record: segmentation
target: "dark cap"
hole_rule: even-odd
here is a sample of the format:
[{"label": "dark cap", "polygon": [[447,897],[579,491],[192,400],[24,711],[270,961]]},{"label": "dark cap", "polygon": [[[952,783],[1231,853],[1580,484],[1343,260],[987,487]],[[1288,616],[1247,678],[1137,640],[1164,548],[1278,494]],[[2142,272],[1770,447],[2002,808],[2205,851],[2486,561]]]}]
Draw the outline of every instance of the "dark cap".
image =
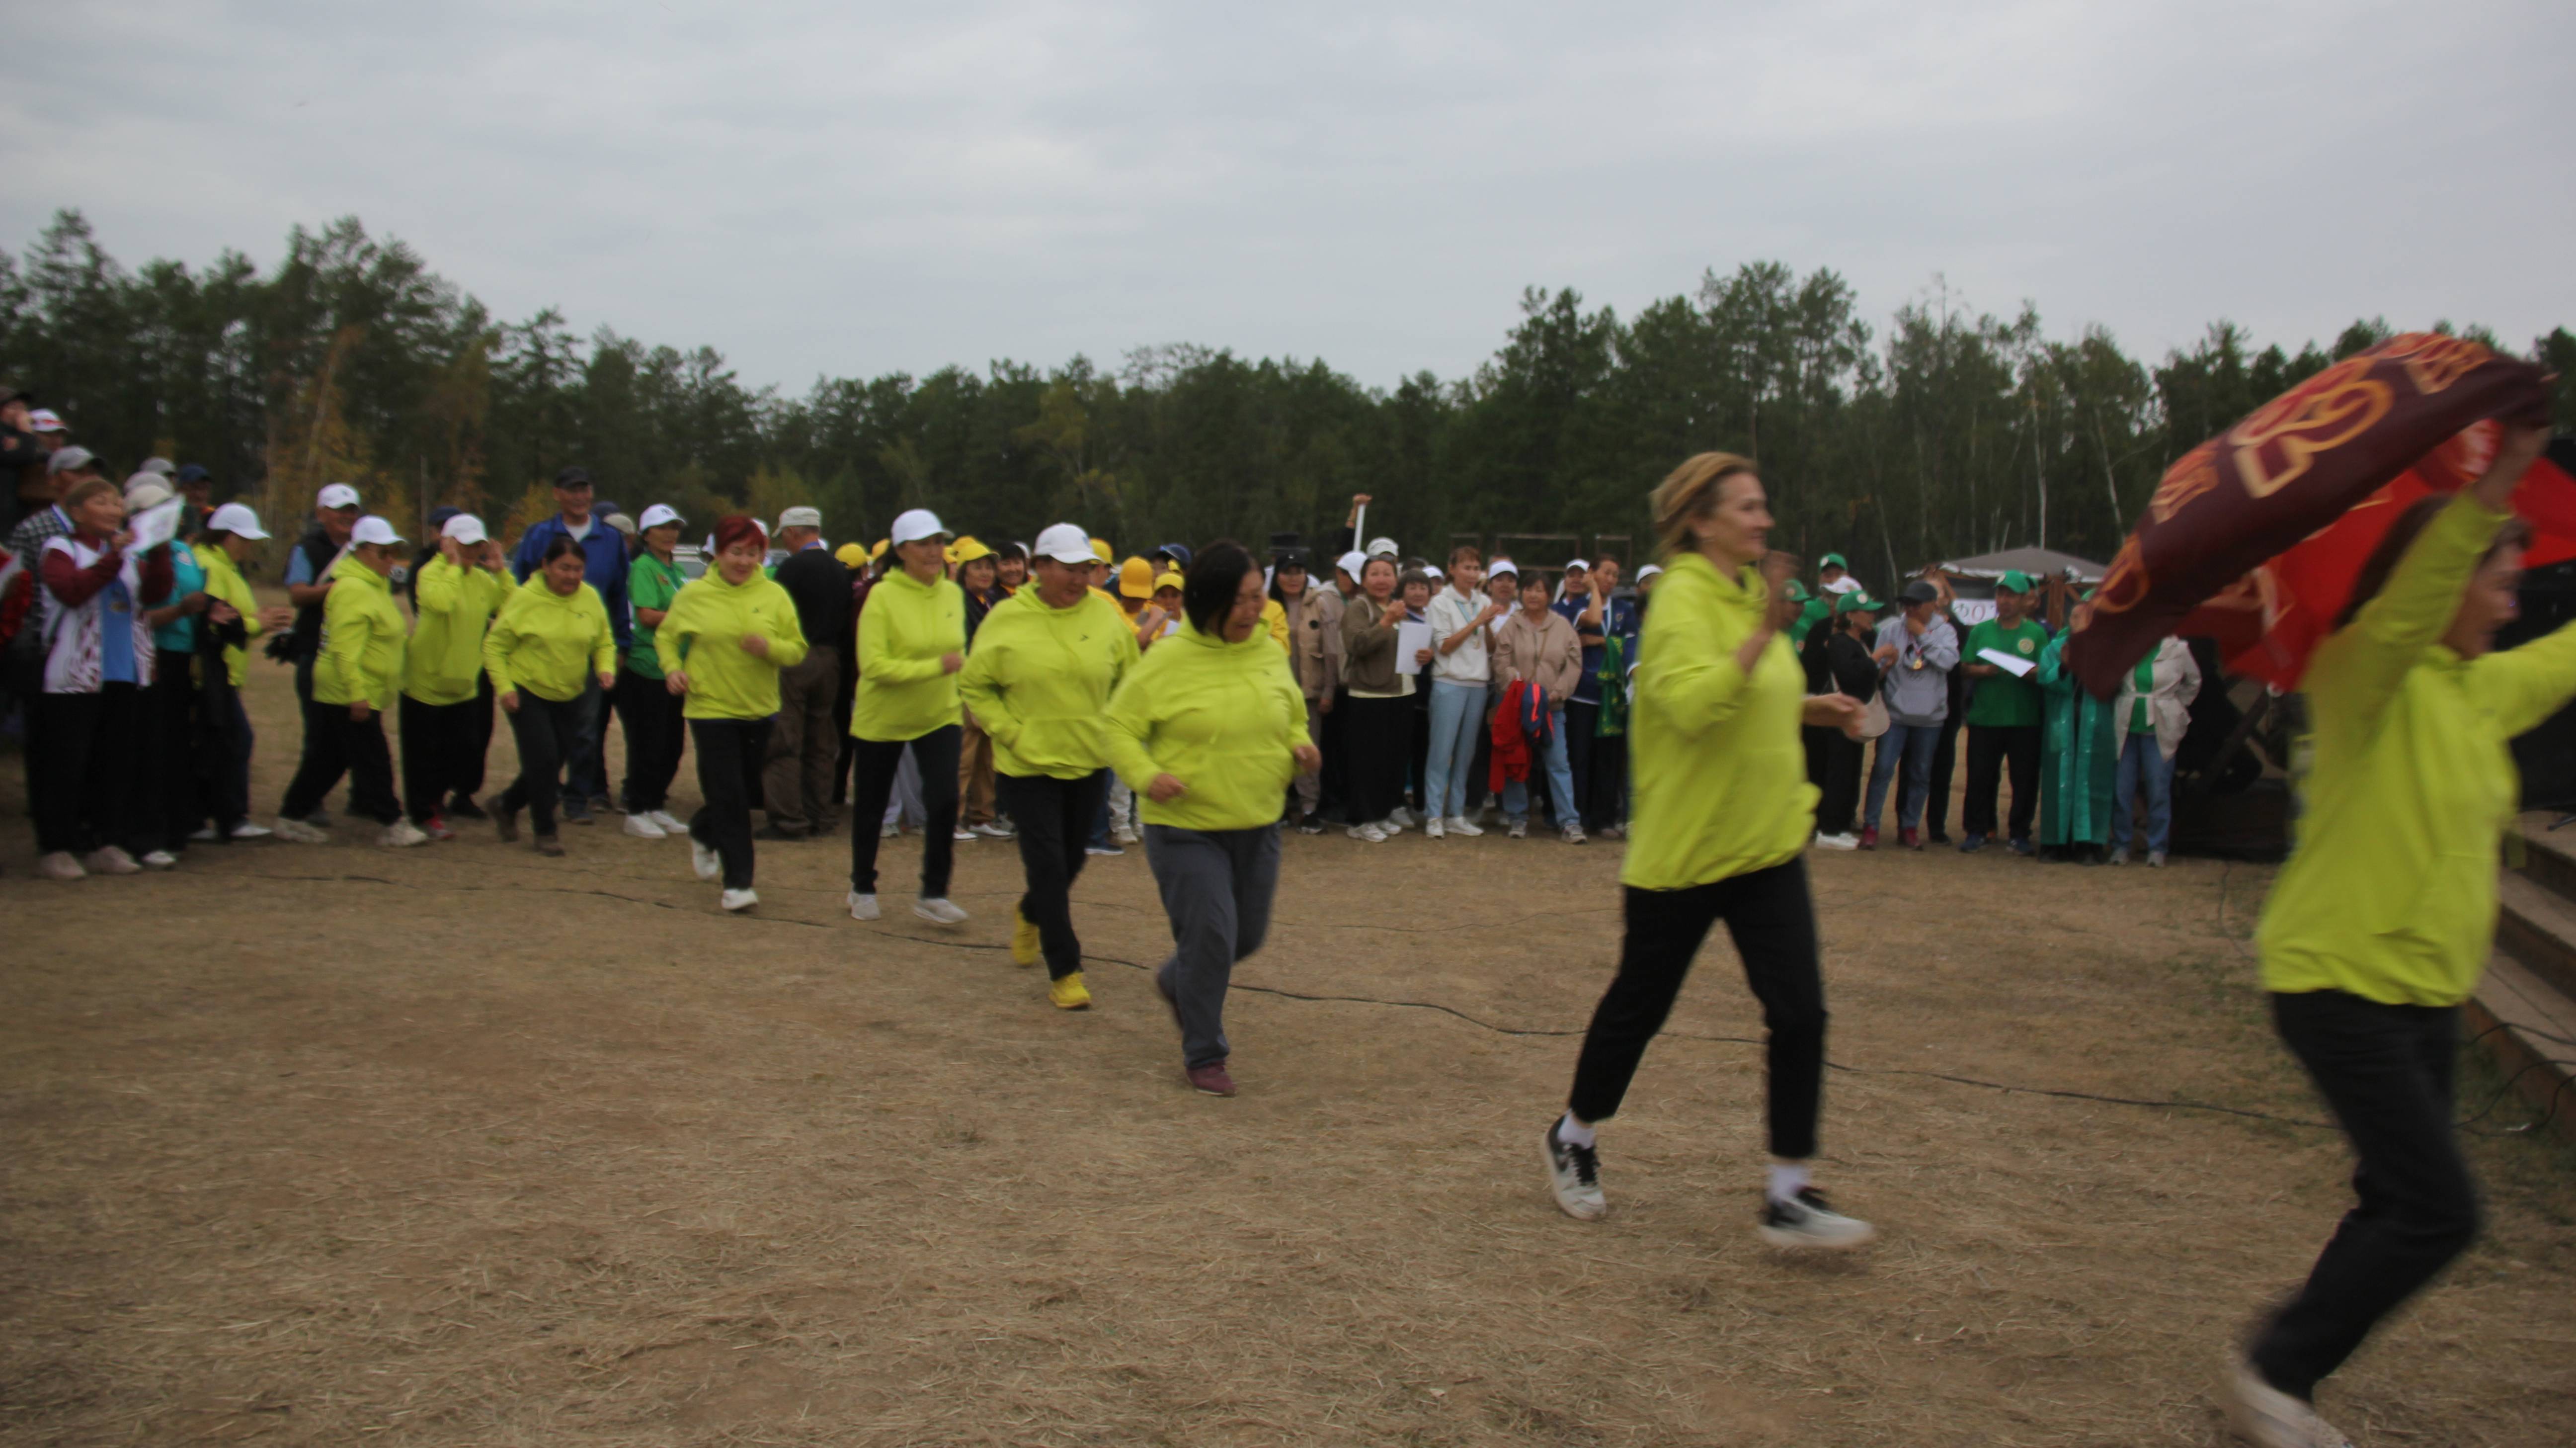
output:
[{"label": "dark cap", "polygon": [[427,528],[433,532],[441,530],[447,521],[461,514],[464,510],[451,506],[441,506],[432,510],[427,517]]},{"label": "dark cap", "polygon": [[1186,545],[1178,543],[1166,543],[1155,550],[1156,556],[1168,557],[1185,570],[1190,566],[1193,558],[1192,550]]},{"label": "dark cap", "polygon": [[10,401],[24,401],[32,403],[36,400],[33,393],[20,387],[13,382],[0,381],[0,406]]},{"label": "dark cap", "polygon": [[593,479],[586,469],[579,466],[567,466],[559,471],[553,481],[553,487],[560,489],[580,488],[593,486]]},{"label": "dark cap", "polygon": [[176,473],[176,481],[182,484],[188,484],[211,481],[213,475],[204,466],[192,463],[179,467]]},{"label": "dark cap", "polygon": [[1916,579],[1907,583],[1899,595],[1900,601],[1908,605],[1935,602],[1939,599],[1939,590],[1927,580]]}]

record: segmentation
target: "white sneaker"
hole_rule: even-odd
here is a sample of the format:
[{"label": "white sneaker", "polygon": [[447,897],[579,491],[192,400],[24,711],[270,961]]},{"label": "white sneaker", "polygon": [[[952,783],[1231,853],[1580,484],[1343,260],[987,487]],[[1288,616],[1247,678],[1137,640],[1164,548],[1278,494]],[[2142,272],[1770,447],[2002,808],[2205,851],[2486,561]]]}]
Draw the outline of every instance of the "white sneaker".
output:
[{"label": "white sneaker", "polygon": [[1814,837],[1813,844],[1815,848],[1826,850],[1845,851],[1854,851],[1858,849],[1859,843],[1857,836],[1851,833],[1829,834],[1819,832]]},{"label": "white sneaker", "polygon": [[987,838],[1002,839],[1011,839],[1015,837],[1015,830],[1011,827],[996,821],[983,823],[970,827],[973,833]]},{"label": "white sneaker", "polygon": [[1372,843],[1383,843],[1389,837],[1377,823],[1365,823],[1346,827],[1346,835],[1351,838]]},{"label": "white sneaker", "polygon": [[2350,1448],[2348,1439],[2317,1415],[2312,1405],[2271,1387],[2241,1354],[2233,1357],[2221,1394],[2229,1426],[2237,1436],[2258,1448]]},{"label": "white sneaker", "polygon": [[1444,838],[1446,833],[1446,823],[1443,819],[1434,817],[1426,820],[1422,827],[1427,837],[1435,840]]},{"label": "white sneaker", "polygon": [[2164,868],[2167,864],[2167,852],[2160,850],[2150,851],[2146,862],[2150,868]]},{"label": "white sneaker", "polygon": [[428,843],[431,837],[407,818],[403,818],[384,828],[378,843],[386,847],[399,848],[412,847]]},{"label": "white sneaker", "polygon": [[85,878],[87,872],[73,855],[63,850],[44,854],[37,862],[37,873],[45,879],[69,882]]},{"label": "white sneaker", "polygon": [[276,822],[273,833],[276,837],[290,842],[310,844],[330,844],[330,833],[301,820],[280,816]]},{"label": "white sneaker", "polygon": [[648,813],[628,813],[624,818],[622,829],[625,835],[646,839],[663,839],[668,837],[668,832],[652,819]]},{"label": "white sneaker", "polygon": [[1579,1220],[1597,1220],[1606,1215],[1607,1202],[1599,1183],[1596,1149],[1562,1142],[1557,1135],[1558,1122],[1551,1122],[1544,1135],[1543,1154],[1549,1168],[1551,1189],[1557,1203],[1566,1214]]},{"label": "white sneaker", "polygon": [[961,827],[955,829],[952,834],[953,841],[960,842],[973,842],[980,837],[970,829]]},{"label": "white sneaker", "polygon": [[148,869],[159,870],[167,870],[175,868],[179,862],[178,856],[167,850],[156,849],[147,853],[141,857],[139,863]]},{"label": "white sneaker", "polygon": [[1527,819],[1515,819],[1509,822],[1507,833],[1508,838],[1517,840],[1527,838]]},{"label": "white sneaker", "polygon": [[880,839],[888,839],[897,838],[901,832],[900,824],[892,823],[881,824]]},{"label": "white sneaker", "polygon": [[664,810],[657,809],[648,812],[646,817],[655,825],[665,832],[666,837],[684,834],[687,828],[686,824]]},{"label": "white sneaker", "polygon": [[968,913],[944,897],[923,897],[916,900],[914,913],[921,918],[943,925],[961,924],[969,918]]},{"label": "white sneaker", "polygon": [[187,838],[190,843],[207,843],[218,842],[222,836],[213,825],[209,824],[200,827],[189,834]]},{"label": "white sneaker", "polygon": [[1377,827],[1384,836],[1391,837],[1401,833],[1407,826],[1404,822],[1396,819],[1392,814],[1387,818],[1376,822]]},{"label": "white sneaker", "polygon": [[1399,805],[1391,809],[1385,823],[1399,829],[1416,825],[1418,822],[1416,816],[1405,806]]},{"label": "white sneaker", "polygon": [[1850,1249],[1874,1240],[1876,1230],[1868,1223],[1832,1211],[1819,1191],[1807,1186],[1789,1200],[1766,1200],[1760,1219],[1759,1235],[1772,1246],[1788,1248]]},{"label": "white sneaker", "polygon": [[1122,845],[1133,845],[1139,843],[1140,838],[1137,831],[1121,823],[1112,830],[1112,837],[1115,842]]},{"label": "white sneaker", "polygon": [[229,838],[237,841],[273,838],[275,832],[247,819],[233,826],[229,833]]},{"label": "white sneaker", "polygon": [[120,847],[109,844],[91,852],[82,862],[88,873],[110,875],[130,875],[140,873],[142,867]]},{"label": "white sneaker", "polygon": [[1450,816],[1445,821],[1447,832],[1468,837],[1480,836],[1484,832],[1482,828],[1463,816]]},{"label": "white sneaker", "polygon": [[739,889],[728,888],[721,891],[720,906],[725,912],[739,912],[752,908],[759,903],[756,891],[748,887]]},{"label": "white sneaker", "polygon": [[1580,825],[1575,823],[1567,823],[1560,831],[1561,842],[1571,845],[1578,845],[1586,843],[1586,837]]},{"label": "white sneaker", "polygon": [[851,919],[862,921],[874,921],[880,918],[879,905],[875,893],[861,893],[854,889],[847,892],[845,901]]},{"label": "white sneaker", "polygon": [[699,841],[693,835],[690,839],[693,871],[701,881],[713,881],[720,878],[722,871],[722,860],[719,852]]},{"label": "white sneaker", "polygon": [[2114,867],[2127,865],[2130,861],[2130,853],[2128,847],[2124,846],[2112,852],[2107,863]]}]

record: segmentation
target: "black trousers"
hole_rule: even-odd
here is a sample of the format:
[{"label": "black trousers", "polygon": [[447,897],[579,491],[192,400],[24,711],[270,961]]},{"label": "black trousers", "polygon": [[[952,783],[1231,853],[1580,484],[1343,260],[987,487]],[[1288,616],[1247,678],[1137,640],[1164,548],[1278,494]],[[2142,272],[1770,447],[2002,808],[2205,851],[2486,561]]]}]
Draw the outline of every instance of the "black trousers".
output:
[{"label": "black trousers", "polygon": [[479,677],[477,695],[470,705],[470,743],[461,747],[457,762],[456,797],[471,800],[481,792],[485,781],[488,753],[495,726],[496,695],[487,672]]},{"label": "black trousers", "polygon": [[[1346,729],[1349,695],[1347,690],[1337,688],[1334,695],[1334,708],[1322,716],[1320,749],[1323,761],[1318,780],[1319,813],[1329,816],[1347,805],[1349,794]],[[1349,823],[1361,822],[1357,814],[1344,814]]]},{"label": "black trousers", "polygon": [[686,742],[685,697],[670,693],[664,680],[622,670],[613,699],[626,740],[626,771],[621,788],[625,807],[630,813],[664,809]]},{"label": "black trousers", "polygon": [[348,809],[352,814],[390,826],[403,814],[394,794],[394,771],[380,711],[371,711],[364,721],[351,719],[348,705],[311,701],[304,704],[305,749],[297,771],[286,792],[280,813],[299,821],[313,813],[345,773],[350,782]]},{"label": "black trousers", "polygon": [[1833,729],[1816,731],[1826,736],[1821,742],[1823,777],[1817,819],[1819,832],[1832,835],[1853,833],[1862,794],[1866,745]]},{"label": "black trousers", "polygon": [[1342,737],[1348,820],[1355,825],[1384,820],[1402,799],[1409,763],[1415,716],[1412,698],[1376,698],[1347,695],[1334,712],[1343,719]]},{"label": "black trousers", "polygon": [[580,708],[576,713],[578,728],[575,744],[566,761],[566,775],[561,793],[566,801],[585,800],[606,795],[604,752],[605,729],[609,712],[607,693],[594,675],[585,674],[585,688],[579,699]]},{"label": "black trousers", "polygon": [[1815,1155],[1827,1024],[1812,903],[1803,859],[1752,873],[1675,891],[1624,889],[1625,931],[1617,974],[1595,1011],[1579,1057],[1568,1107],[1580,1122],[1599,1122],[1616,1114],[1649,1041],[1662,1027],[1709,929],[1723,919],[1739,954],[1748,983],[1762,1007],[1767,1033],[1768,1136],[1772,1155],[1797,1161]]},{"label": "black trousers", "polygon": [[2004,772],[2009,771],[2012,799],[2009,814],[2009,839],[2029,840],[2038,799],[2041,744],[2040,726],[1972,726],[1968,727],[1967,795],[1963,807],[1963,829],[1969,835],[1991,836],[1996,833],[1998,787]]},{"label": "black trousers", "polygon": [[1834,729],[1802,724],[1800,732],[1807,782],[1821,792],[1825,789],[1827,762],[1826,741],[1840,732]]},{"label": "black trousers", "polygon": [[182,852],[204,814],[198,777],[200,705],[191,652],[156,650],[153,683],[146,692],[145,743],[141,763],[148,773],[138,803],[138,836],[147,847]]},{"label": "black trousers", "polygon": [[750,889],[754,876],[754,853],[750,817],[765,760],[769,720],[763,719],[694,719],[686,721],[696,754],[703,804],[689,822],[690,838],[718,852],[722,862],[722,883],[726,889]]},{"label": "black trousers", "polygon": [[2248,1355],[2274,1388],[2304,1398],[2358,1347],[2378,1322],[2424,1285],[2473,1241],[2479,1226],[2478,1201],[2452,1125],[2454,1061],[2458,1049],[2457,1008],[2387,1005],[2331,990],[2271,997],[2277,1030],[2333,1110],[2359,1158],[2352,1182],[2359,1202],[2344,1216],[2304,1284],[2259,1333]]},{"label": "black trousers", "polygon": [[[1081,947],[1070,917],[1070,888],[1085,866],[1085,847],[1093,821],[1106,799],[1108,772],[1099,771],[1073,779],[996,773],[997,801],[1014,822],[1026,889],[1018,904],[1019,914],[1038,929],[1049,976],[1058,980],[1081,969]],[[882,802],[876,814],[857,817],[872,833],[882,817]]]},{"label": "black trousers", "polygon": [[562,794],[557,781],[579,740],[582,698],[552,702],[521,688],[518,709],[508,715],[520,762],[520,774],[499,798],[503,812],[527,808],[535,835],[546,838],[556,834],[556,806]]},{"label": "black trousers", "polygon": [[864,894],[875,894],[880,830],[904,749],[912,749],[919,770],[925,815],[921,892],[923,898],[945,898],[949,890],[958,806],[958,776],[962,727],[952,723],[908,741],[855,740],[855,770],[851,804],[852,889]]},{"label": "black trousers", "polygon": [[95,693],[38,693],[32,696],[28,737],[30,802],[40,853],[86,853],[112,844],[138,854],[148,849],[138,789],[145,767],[138,748],[146,730],[144,689],[129,683],[106,683]]},{"label": "black trousers", "polygon": [[[208,820],[227,838],[232,827],[246,820],[250,814],[249,773],[256,738],[239,693],[230,687],[228,679],[220,690],[207,690],[205,716],[200,722],[206,759],[202,769],[201,798]],[[223,668],[221,661],[208,661],[208,668]]]},{"label": "black trousers", "polygon": [[1572,784],[1572,797],[1585,826],[1591,825],[1596,739],[1594,732],[1599,708],[1598,703],[1569,700],[1565,708],[1564,721],[1568,762]]},{"label": "black trousers", "polygon": [[1598,832],[1620,822],[1625,813],[1627,772],[1627,737],[1623,734],[1593,737],[1589,742],[1591,763],[1588,783],[1578,788],[1577,799],[1587,830]]},{"label": "black trousers", "polygon": [[484,775],[484,741],[488,739],[489,719],[477,717],[487,706],[473,699],[451,704],[428,704],[406,694],[399,699],[398,714],[401,742],[403,793],[409,819],[422,825],[441,812],[450,796],[470,797]]}]

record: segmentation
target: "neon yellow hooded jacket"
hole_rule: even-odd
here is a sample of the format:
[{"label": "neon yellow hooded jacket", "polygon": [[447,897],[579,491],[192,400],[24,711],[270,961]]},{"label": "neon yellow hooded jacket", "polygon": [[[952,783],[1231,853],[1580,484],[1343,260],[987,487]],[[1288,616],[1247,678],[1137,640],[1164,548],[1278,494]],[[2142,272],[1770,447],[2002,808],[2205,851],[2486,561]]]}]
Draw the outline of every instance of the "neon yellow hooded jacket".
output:
[{"label": "neon yellow hooded jacket", "polygon": [[[1305,700],[1267,627],[1259,626],[1242,642],[1228,642],[1185,623],[1179,631],[1162,639],[1124,679],[1110,703],[1104,741],[1112,764],[1137,796],[1143,822],[1203,831],[1244,829],[1275,824],[1282,814],[1284,789],[1297,769],[1291,751],[1308,742]],[[1170,774],[1187,786],[1183,795],[1158,803],[1147,792],[1158,774]]]},{"label": "neon yellow hooded jacket", "polygon": [[1140,659],[1134,628],[1116,602],[1089,590],[1072,606],[1058,610],[1045,604],[1033,584],[993,607],[979,627],[959,683],[964,701],[995,745],[995,768],[1002,774],[1075,779],[1107,766],[1103,735],[1105,710],[1113,691]]}]

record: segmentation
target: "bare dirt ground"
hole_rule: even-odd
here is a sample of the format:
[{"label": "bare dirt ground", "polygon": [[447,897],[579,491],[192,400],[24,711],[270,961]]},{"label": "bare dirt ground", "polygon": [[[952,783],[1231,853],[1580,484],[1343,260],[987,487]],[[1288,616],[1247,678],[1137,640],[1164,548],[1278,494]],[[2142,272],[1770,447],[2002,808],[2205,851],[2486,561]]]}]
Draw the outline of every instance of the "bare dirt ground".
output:
[{"label": "bare dirt ground", "polygon": [[[1618,937],[1615,847],[1291,837],[1272,944],[1242,970],[1229,1014],[1241,1097],[1212,1101],[1182,1087],[1172,1029],[1140,969],[1168,947],[1142,853],[1094,862],[1077,895],[1098,1009],[1059,1014],[1003,950],[1016,855],[993,841],[959,847],[960,930],[844,919],[842,845],[763,846],[756,916],[723,918],[682,846],[572,827],[555,862],[477,832],[436,848],[202,846],[175,875],[33,883],[17,762],[0,788],[7,1011],[0,1013],[0,1438],[19,1443],[824,1444],[2209,1444],[2221,1439],[2209,1385],[2240,1325],[2300,1276],[2346,1202],[2344,1150],[2333,1132],[2247,1116],[1999,1092],[1904,1071],[2317,1119],[2318,1108],[2268,1032],[2243,941],[2268,873],[2189,860],[2156,874],[1900,851],[1815,860],[1835,1027],[1821,1181],[1885,1237],[1864,1255],[1793,1261],[1751,1235],[1761,1156],[1758,1021],[1725,944],[1715,943],[1604,1145],[1612,1218],[1587,1226],[1553,1210],[1537,1155]],[[2494,1220],[2478,1248],[2328,1387],[2327,1410],[2365,1445],[2576,1443],[2576,1172],[2567,1149],[2524,1135],[2473,1140]],[[257,664],[261,805],[274,807],[297,739],[284,670]],[[889,903],[903,902],[918,844],[887,848]],[[2481,1127],[2529,1119],[2509,1099]]]}]

